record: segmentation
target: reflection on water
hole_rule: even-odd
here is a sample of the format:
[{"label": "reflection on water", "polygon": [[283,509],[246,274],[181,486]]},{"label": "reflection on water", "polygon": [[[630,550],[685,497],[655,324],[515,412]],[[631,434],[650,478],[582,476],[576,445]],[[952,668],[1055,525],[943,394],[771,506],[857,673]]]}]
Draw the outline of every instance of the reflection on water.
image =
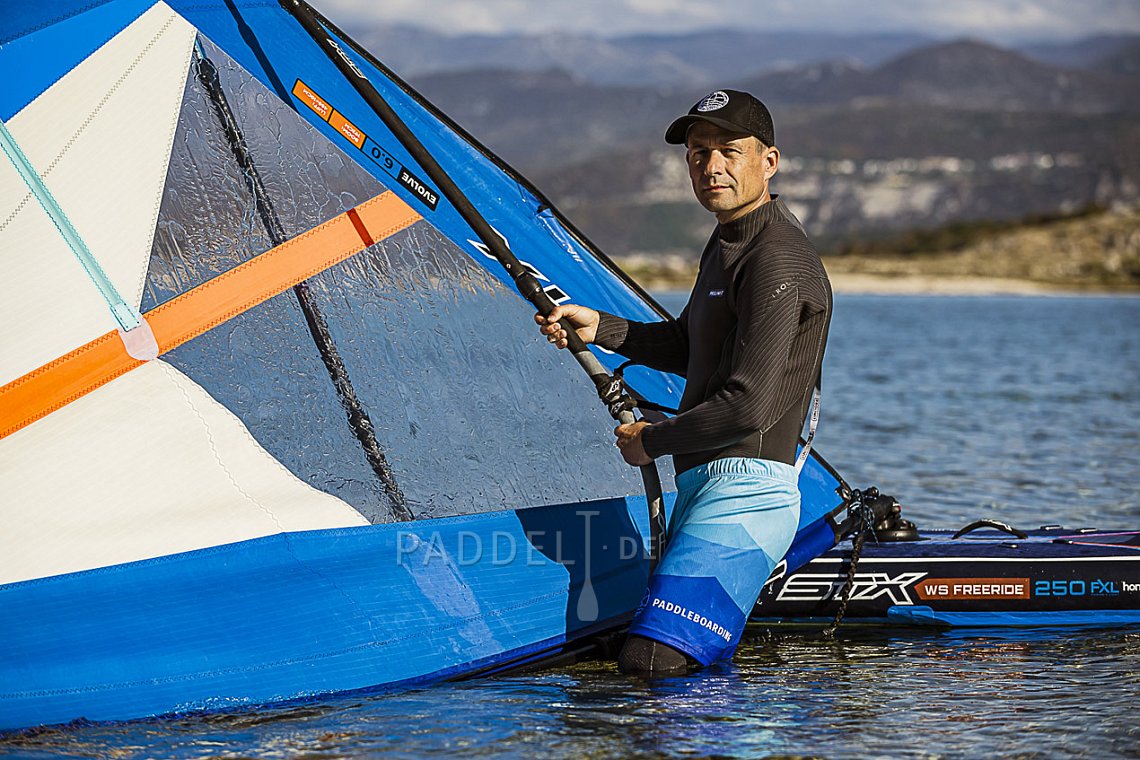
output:
[{"label": "reflection on water", "polygon": [[[236,714],[107,726],[72,727],[0,739],[0,754],[21,757],[327,757],[385,755],[624,757],[632,755],[890,757],[952,756],[1102,757],[1140,755],[1140,728],[1133,711],[1140,692],[1140,630],[864,634],[842,629],[839,642],[804,637],[746,641],[733,663],[690,677],[648,683],[624,677],[609,663],[587,663],[548,671]],[[912,517],[927,527],[955,527],[984,515],[1031,527],[1050,522],[1136,528],[1140,503],[1140,298],[882,298],[838,297],[826,368],[824,414],[818,446],[854,486],[875,483],[902,499]]]}]

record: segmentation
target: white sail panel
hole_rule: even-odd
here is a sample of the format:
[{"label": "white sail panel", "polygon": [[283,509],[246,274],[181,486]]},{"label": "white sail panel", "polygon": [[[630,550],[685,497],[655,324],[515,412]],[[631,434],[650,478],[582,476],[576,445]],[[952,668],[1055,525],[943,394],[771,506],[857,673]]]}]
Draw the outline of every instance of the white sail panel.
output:
[{"label": "white sail panel", "polygon": [[[174,133],[182,100],[196,30],[164,3],[159,2],[9,120],[10,131],[124,300],[137,308],[140,302]],[[6,276],[0,279],[0,323],[21,326],[0,343],[0,386],[117,327],[109,309],[78,260],[7,158],[0,159],[0,257]]]},{"label": "white sail panel", "polygon": [[341,500],[308,486],[271,457],[233,414],[182,373],[160,359],[148,363],[0,441],[0,524],[0,584],[122,563],[291,531],[367,525],[367,520]]},{"label": "white sail panel", "polygon": [[83,342],[77,335],[97,336],[116,329],[116,322],[97,290],[85,276],[75,256],[9,161],[0,153],[0,213],[8,222],[0,221],[0,264],[6,275],[0,278],[0,322],[6,325],[4,340],[0,341],[0,387],[68,352]]}]

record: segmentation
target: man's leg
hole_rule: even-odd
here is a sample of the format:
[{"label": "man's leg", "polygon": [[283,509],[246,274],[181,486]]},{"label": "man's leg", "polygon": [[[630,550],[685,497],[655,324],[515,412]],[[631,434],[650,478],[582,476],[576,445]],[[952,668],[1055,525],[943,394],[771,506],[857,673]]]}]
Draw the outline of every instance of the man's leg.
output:
[{"label": "man's leg", "polygon": [[798,527],[799,497],[794,470],[790,465],[762,460],[733,458],[720,460],[679,474],[677,510],[665,554],[650,581],[647,595],[631,626],[629,639],[618,660],[624,672],[658,675],[682,673],[694,667],[729,658],[735,650],[751,609],[773,568],[786,551]]}]

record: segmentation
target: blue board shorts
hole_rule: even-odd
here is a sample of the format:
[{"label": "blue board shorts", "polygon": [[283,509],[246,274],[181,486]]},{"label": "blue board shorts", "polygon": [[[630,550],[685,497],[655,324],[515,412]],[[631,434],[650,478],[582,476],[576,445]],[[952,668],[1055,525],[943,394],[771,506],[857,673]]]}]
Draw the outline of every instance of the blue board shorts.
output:
[{"label": "blue board shorts", "polygon": [[724,458],[685,471],[677,476],[678,497],[671,517],[668,544],[630,628],[630,632],[669,645],[706,665],[731,656],[736,648],[749,615],[767,579],[792,542],[798,528],[800,499],[795,468],[785,463],[749,458]]}]

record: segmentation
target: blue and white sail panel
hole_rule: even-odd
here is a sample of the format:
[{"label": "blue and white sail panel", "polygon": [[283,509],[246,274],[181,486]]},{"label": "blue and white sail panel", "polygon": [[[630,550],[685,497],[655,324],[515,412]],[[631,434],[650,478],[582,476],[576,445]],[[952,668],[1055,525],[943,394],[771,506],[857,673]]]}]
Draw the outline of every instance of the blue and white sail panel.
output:
[{"label": "blue and white sail panel", "polygon": [[344,502],[307,485],[269,456],[234,415],[168,363],[156,359],[0,441],[0,490],[4,495],[4,531],[0,532],[0,584],[80,571],[225,544],[283,532],[366,525],[368,521]]},{"label": "blue and white sail panel", "polygon": [[80,3],[69,0],[38,0],[34,2],[4,2],[0,15],[4,23],[0,31],[0,65],[6,76],[0,95],[0,119],[6,121],[51,85],[72,70],[154,5],[156,0],[96,0]]},{"label": "blue and white sail panel", "polygon": [[[0,441],[0,481],[5,529],[0,535],[0,584],[28,580],[222,544],[278,532],[366,524],[361,515],[347,505],[304,484],[267,455],[229,412],[164,361],[151,362]],[[9,130],[116,290],[136,309],[140,306],[175,127],[178,120],[195,30],[166,5],[158,2],[10,118]],[[0,244],[6,276],[0,280],[0,317],[9,328],[0,350],[0,385],[12,382],[116,328],[116,320],[90,275],[8,159],[0,163]]]},{"label": "blue and white sail panel", "polygon": [[[0,440],[0,476],[6,500],[0,584],[195,550],[271,534],[390,521],[389,504],[364,461],[292,294],[283,293]],[[13,132],[110,279],[133,307],[148,312],[261,254],[273,245],[198,74],[199,56],[210,55],[286,236],[295,236],[383,192],[386,187],[162,2],[146,6],[119,0],[89,12],[123,9],[122,28],[69,72],[30,99],[11,119]],[[420,518],[636,494],[640,484],[607,444],[610,422],[601,412],[589,383],[534,334],[527,305],[456,244],[423,222],[309,282],[400,485]],[[0,367],[7,382],[24,377],[114,329],[115,321],[82,267],[8,162],[4,162],[2,191],[12,220],[0,233],[9,276],[5,318],[23,339],[5,344]],[[1,59],[27,71],[35,61]],[[235,17],[219,3],[222,20]]]},{"label": "blue and white sail panel", "polygon": [[[166,5],[159,2],[5,121],[11,133],[122,299],[137,310],[139,306],[173,137],[196,30]],[[6,338],[0,346],[0,385],[6,384],[117,327],[112,310],[95,283],[10,160],[0,155],[0,231],[3,242],[5,277],[0,278],[0,319],[6,326]],[[19,67],[25,70],[35,65],[28,60]]]}]

